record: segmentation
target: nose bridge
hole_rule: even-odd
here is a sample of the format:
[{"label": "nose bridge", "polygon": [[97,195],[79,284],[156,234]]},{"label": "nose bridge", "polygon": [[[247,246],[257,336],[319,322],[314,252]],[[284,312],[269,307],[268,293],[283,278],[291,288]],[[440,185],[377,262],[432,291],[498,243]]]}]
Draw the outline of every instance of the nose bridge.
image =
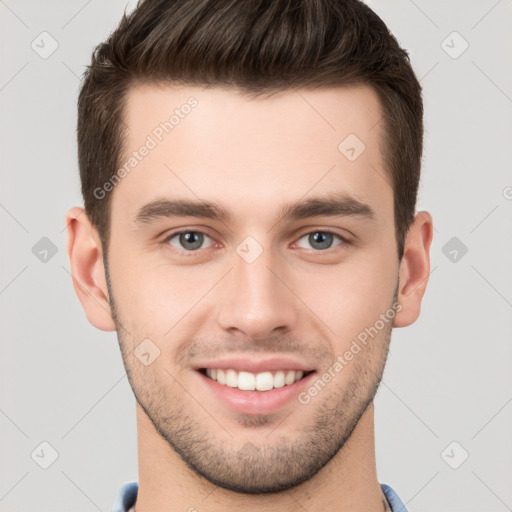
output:
[{"label": "nose bridge", "polygon": [[223,329],[232,332],[241,332],[252,338],[262,338],[274,334],[275,330],[287,331],[291,329],[296,319],[295,305],[293,299],[293,295],[281,281],[279,268],[282,267],[271,249],[256,244],[253,240],[247,239],[237,247],[232,259],[233,269],[229,274],[220,307],[218,320]]}]

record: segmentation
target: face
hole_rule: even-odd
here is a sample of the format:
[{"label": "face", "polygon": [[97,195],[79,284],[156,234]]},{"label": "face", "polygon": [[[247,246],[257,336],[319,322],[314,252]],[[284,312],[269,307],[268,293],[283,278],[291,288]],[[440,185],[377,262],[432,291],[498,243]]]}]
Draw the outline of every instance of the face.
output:
[{"label": "face", "polygon": [[109,293],[124,364],[138,404],[172,449],[195,471],[217,485],[244,493],[270,492],[291,487],[312,477],[342,450],[376,392],[384,368],[396,306],[398,270],[393,210],[393,193],[383,165],[381,107],[374,91],[364,86],[296,92],[286,91],[256,100],[227,89],[144,85],[130,90],[125,115],[128,131],[122,159],[126,169],[112,191],[111,239],[108,258],[110,276]]}]

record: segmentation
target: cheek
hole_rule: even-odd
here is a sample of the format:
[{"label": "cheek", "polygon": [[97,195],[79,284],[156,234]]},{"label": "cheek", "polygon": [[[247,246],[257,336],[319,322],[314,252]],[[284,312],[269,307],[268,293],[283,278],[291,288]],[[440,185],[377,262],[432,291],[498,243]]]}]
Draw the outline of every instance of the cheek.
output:
[{"label": "cheek", "polygon": [[373,325],[380,316],[388,310],[392,302],[397,278],[397,266],[391,264],[392,258],[386,258],[375,253],[373,257],[362,256],[356,260],[335,266],[327,267],[317,272],[312,272],[306,277],[301,278],[300,295],[304,301],[330,329],[329,336],[333,336],[341,346],[347,343],[368,326]]},{"label": "cheek", "polygon": [[[211,264],[174,266],[164,260],[161,254],[153,255],[123,252],[118,242],[111,256],[111,280],[119,316],[129,331],[139,336],[160,339],[172,332],[173,337],[185,332],[192,318],[196,321],[204,320],[213,304],[216,291],[211,288],[225,272],[224,265],[215,266]],[[333,337],[342,344],[347,343],[362,330],[375,322],[390,306],[397,278],[397,269],[390,251],[376,243],[373,247],[354,251],[338,264],[326,265],[304,264],[284,274],[300,300],[295,306],[306,313],[308,323],[318,323],[318,327],[329,338]],[[298,301],[293,296],[289,296],[289,301]]]},{"label": "cheek", "polygon": [[209,272],[205,277],[204,271],[190,267],[174,267],[158,258],[142,254],[122,254],[119,250],[116,257],[112,256],[111,273],[112,287],[117,309],[120,319],[129,331],[135,335],[157,340],[162,339],[172,330],[174,334],[182,327],[186,324],[187,316],[198,302],[208,291],[212,284]]}]

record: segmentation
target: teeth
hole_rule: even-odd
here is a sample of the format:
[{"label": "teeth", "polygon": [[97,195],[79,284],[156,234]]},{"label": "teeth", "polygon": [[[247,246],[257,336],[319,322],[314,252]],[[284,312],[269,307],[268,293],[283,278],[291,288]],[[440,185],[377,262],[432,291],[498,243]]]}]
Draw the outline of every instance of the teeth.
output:
[{"label": "teeth", "polygon": [[220,384],[226,385],[226,379],[224,370],[220,369],[218,369],[216,373],[217,373],[217,381]]},{"label": "teeth", "polygon": [[284,381],[285,383],[285,385],[289,385],[293,383],[295,378],[295,372],[292,370],[286,373]]},{"label": "teeth", "polygon": [[247,372],[243,372],[243,371],[238,374],[238,388],[242,390],[254,390],[256,389],[256,385],[255,381],[256,381],[254,374]]},{"label": "teeth", "polygon": [[301,370],[292,370],[272,372],[268,371],[255,374],[249,372],[243,371],[238,372],[232,369],[212,369],[208,368],[206,371],[207,376],[215,380],[220,384],[238,388],[242,390],[252,390],[265,391],[282,387],[286,385],[290,385],[302,378],[305,373]]},{"label": "teeth", "polygon": [[275,388],[279,388],[284,386],[285,384],[285,376],[284,371],[278,371],[274,376],[274,384],[273,384]]},{"label": "teeth", "polygon": [[226,385],[230,386],[231,387],[237,387],[238,385],[238,377],[237,372],[229,368],[226,372]]},{"label": "teeth", "polygon": [[256,389],[260,391],[266,391],[272,389],[273,389],[273,376],[271,372],[264,372],[256,375]]}]

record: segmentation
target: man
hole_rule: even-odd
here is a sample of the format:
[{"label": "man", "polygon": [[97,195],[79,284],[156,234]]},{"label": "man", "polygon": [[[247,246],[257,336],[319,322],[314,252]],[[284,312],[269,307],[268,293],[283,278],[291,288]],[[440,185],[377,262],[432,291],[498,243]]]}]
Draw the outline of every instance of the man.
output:
[{"label": "man", "polygon": [[415,213],[423,137],[421,89],[405,53],[381,20],[359,0],[247,1],[144,0],[96,50],[80,91],[78,119],[78,150],[85,209],[74,207],[68,213],[68,250],[75,289],[90,323],[105,331],[116,330],[127,375],[136,399],[140,480],[121,486],[112,511],[160,512],[171,510],[322,511],[405,511],[405,507],[392,488],[377,481],[374,442],[374,398],[384,370],[392,328],[411,325],[418,317],[429,274],[432,219],[428,212]]}]

